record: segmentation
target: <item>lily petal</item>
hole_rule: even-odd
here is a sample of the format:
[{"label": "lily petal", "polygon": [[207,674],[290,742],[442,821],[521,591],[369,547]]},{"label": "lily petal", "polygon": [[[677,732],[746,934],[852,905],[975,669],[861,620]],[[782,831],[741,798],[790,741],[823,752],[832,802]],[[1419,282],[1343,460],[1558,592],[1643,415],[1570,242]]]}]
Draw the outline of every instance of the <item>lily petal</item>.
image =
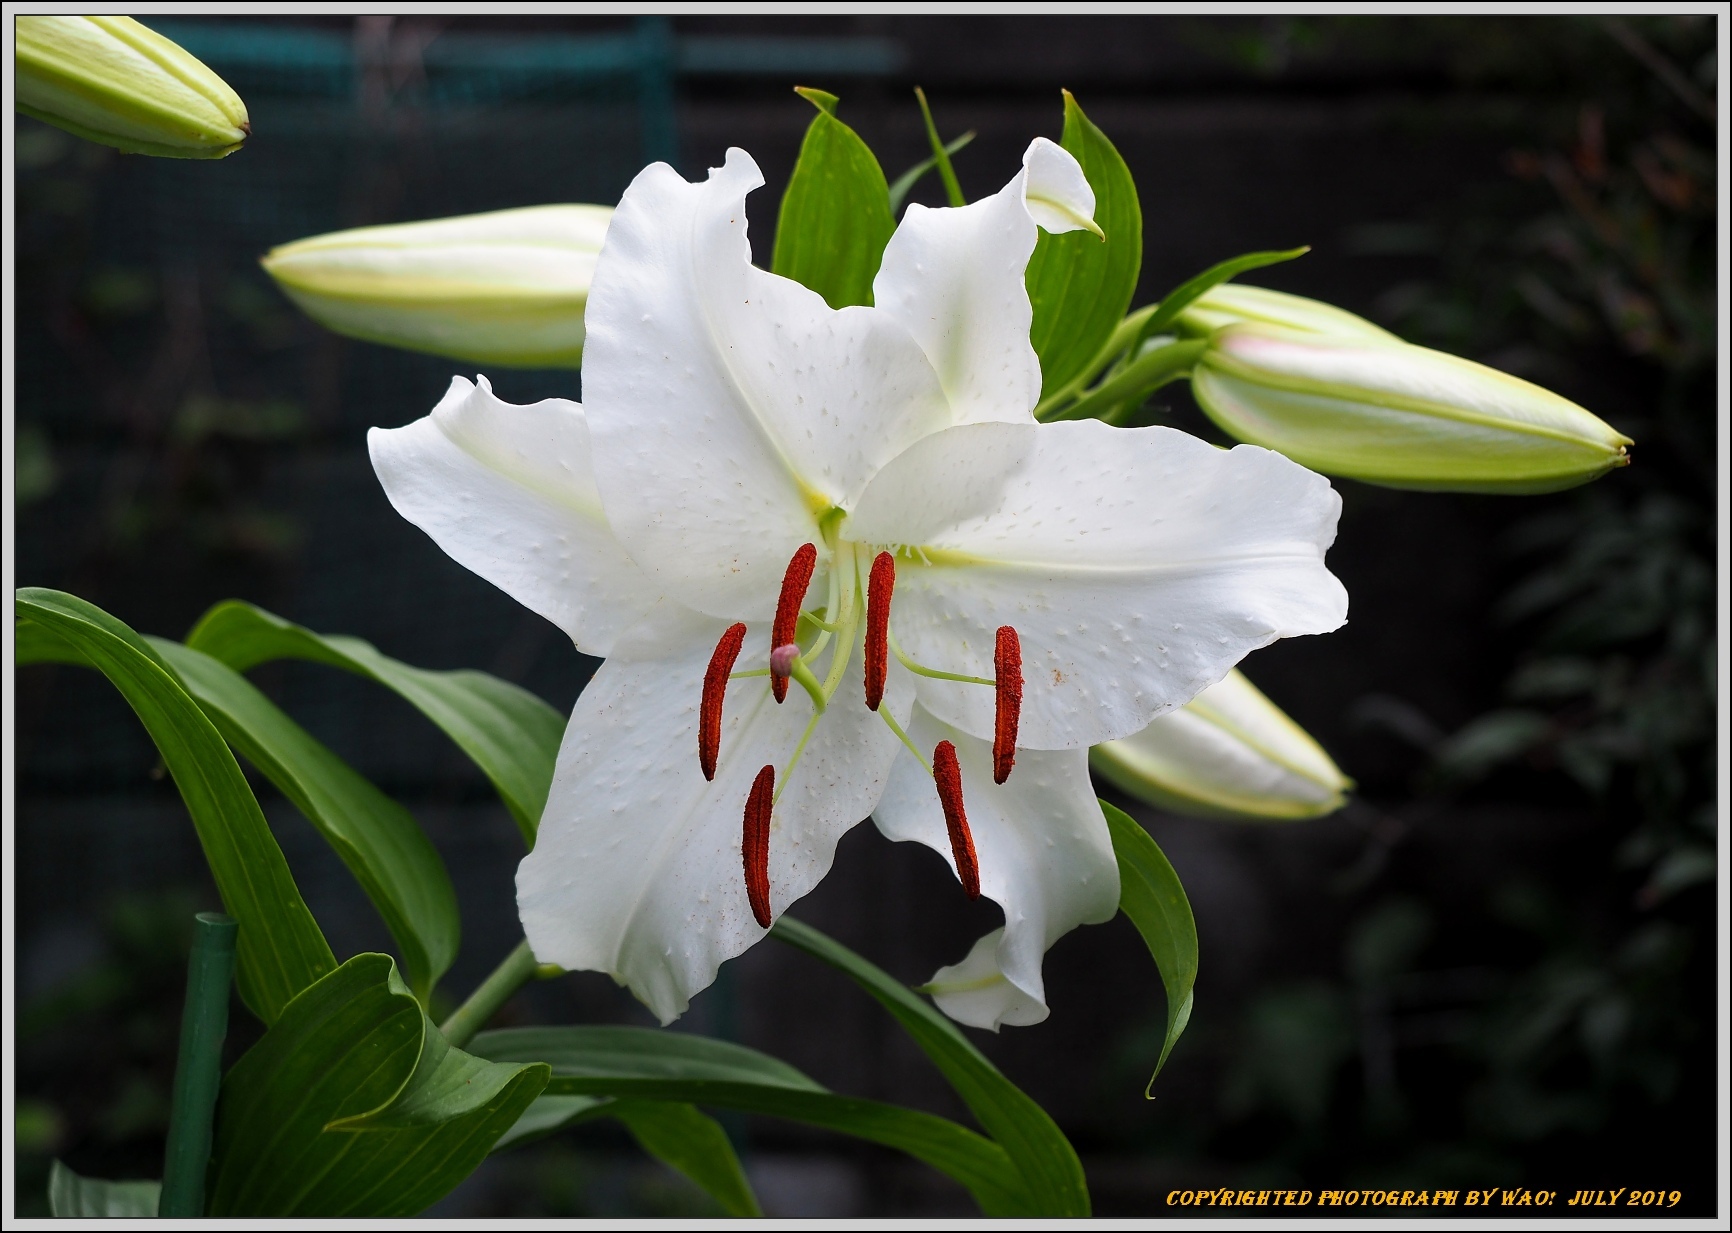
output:
[{"label": "lily petal", "polygon": [[919,545],[961,523],[993,512],[1002,503],[1004,483],[1026,464],[1035,446],[1038,429],[1034,424],[981,423],[961,425],[927,436],[894,458],[874,476],[840,530],[844,537],[858,542],[885,545]]},{"label": "lily petal", "polygon": [[1041,386],[1041,367],[1028,337],[1033,315],[1024,280],[1027,263],[1034,250],[1038,226],[1051,231],[1073,231],[1094,213],[1094,196],[1074,156],[1045,138],[1037,138],[1024,154],[1024,168],[997,194],[960,208],[933,209],[911,204],[887,247],[874,286],[875,306],[902,323],[920,344],[938,374],[957,424],[993,421],[1030,422]]},{"label": "lily petal", "polygon": [[561,628],[584,654],[611,655],[616,639],[637,626],[662,597],[614,538],[597,490],[583,406],[558,398],[520,407],[497,399],[484,377],[475,385],[458,376],[431,414],[400,429],[370,429],[367,440],[373,464],[393,508],[431,537],[451,557]]},{"label": "lily petal", "polygon": [[[994,963],[1008,984],[973,990],[973,997],[938,1001],[947,1014],[970,1025],[995,1030],[1001,1022],[1037,1023],[1046,1013],[1041,965],[1045,950],[1078,924],[1104,922],[1117,913],[1120,890],[1118,868],[1107,827],[1089,778],[1086,750],[1019,751],[1015,772],[1006,786],[993,784],[991,744],[942,723],[917,704],[908,731],[916,747],[930,749],[943,739],[954,743],[963,775],[963,794],[978,861],[981,892],[1003,907],[1006,924],[994,951]],[[930,776],[906,751],[898,760],[873,818],[882,833],[892,840],[922,842],[954,862],[943,814]]]},{"label": "lily petal", "polygon": [[[741,858],[743,806],[759,768],[772,764],[780,777],[812,712],[800,690],[778,707],[763,676],[735,681],[728,688],[716,779],[707,783],[699,767],[696,735],[703,673],[726,622],[713,619],[704,633],[660,660],[609,658],[580,696],[565,735],[535,848],[517,870],[518,905],[526,935],[538,960],[572,969],[605,971],[621,981],[666,1025],[685,1010],[692,995],[712,983],[719,965],[764,937],[748,905]],[[878,716],[858,706],[834,705],[817,726],[774,811],[769,844],[770,901],[777,915],[814,887],[828,871],[840,836],[873,811],[901,745]],[[907,673],[891,672],[883,705],[904,716],[913,704]],[[738,669],[767,663],[767,626],[753,628]],[[836,696],[857,699],[864,689],[857,656]]]},{"label": "lily petal", "polygon": [[[1326,480],[1269,450],[1244,445],[1225,451],[1163,426],[1127,430],[1086,421],[1041,425],[1028,463],[1006,481],[999,509],[929,538],[915,561],[899,570],[892,628],[911,657],[945,671],[991,677],[996,628],[1011,624],[1020,635],[1025,679],[1019,745],[1034,749],[1077,748],[1129,735],[1220,679],[1246,654],[1281,637],[1330,631],[1346,621],[1346,592],[1322,561],[1334,535],[1341,500]],[[978,686],[921,678],[916,685],[923,706],[944,721],[985,739],[994,731],[994,697]]]},{"label": "lily petal", "polygon": [[998,953],[1005,931],[1001,926],[980,938],[960,963],[941,967],[920,991],[928,993],[940,1009],[951,1018],[969,1025],[996,1031],[1000,1025],[1025,1026],[1041,1023],[1051,1014],[1044,1002],[1025,993],[1009,981],[999,967]]},{"label": "lily petal", "polygon": [[769,615],[789,558],[801,544],[819,539],[818,517],[852,501],[877,469],[914,441],[951,423],[942,390],[922,350],[893,319],[868,308],[831,309],[814,291],[751,266],[743,199],[764,181],[751,157],[734,148],[705,182],[690,184],[662,163],[641,172],[617,207],[592,284],[586,320],[585,392],[607,514],[634,560],[682,601],[718,616]]}]

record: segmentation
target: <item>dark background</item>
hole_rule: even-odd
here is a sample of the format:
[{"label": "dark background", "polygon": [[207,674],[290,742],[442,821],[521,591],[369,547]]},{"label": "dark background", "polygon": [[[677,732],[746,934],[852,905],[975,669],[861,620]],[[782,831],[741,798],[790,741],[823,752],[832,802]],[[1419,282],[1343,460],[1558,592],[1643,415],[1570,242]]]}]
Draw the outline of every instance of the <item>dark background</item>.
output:
[{"label": "dark background", "polygon": [[[956,166],[971,199],[998,189],[1033,135],[1058,136],[1064,86],[1117,145],[1137,179],[1145,219],[1141,305],[1208,264],[1243,251],[1312,244],[1311,255],[1250,279],[1360,311],[1411,339],[1496,364],[1572,396],[1636,439],[1636,465],[1573,494],[1512,499],[1405,493],[1340,482],[1346,505],[1330,563],[1353,599],[1347,628],[1257,652],[1244,667],[1360,784],[1353,804],[1329,820],[1275,826],[1193,821],[1134,806],[1185,879],[1202,937],[1195,1018],[1147,1101],[1165,1006],[1147,951],[1125,920],[1072,933],[1049,954],[1050,1020],[977,1040],[1059,1120],[1082,1154],[1100,1214],[1159,1214],[1173,1186],[1640,1187],[1684,1192],[1674,1214],[1711,1212],[1715,1154],[1714,613],[1714,19],[1031,17],[676,18],[668,22],[568,18],[282,19],[164,27],[246,97],[256,133],[243,152],[215,164],[126,157],[17,120],[16,582],[72,590],[143,631],[180,637],[208,605],[233,595],[424,667],[489,669],[567,709],[593,668],[544,623],[450,561],[388,507],[365,459],[364,431],[423,416],[461,365],[337,338],[296,314],[253,263],[271,245],[336,228],[554,201],[613,202],[647,157],[669,157],[691,178],[742,145],[768,178],[750,204],[755,252],[767,264],[779,196],[812,111],[791,85],[828,87],[892,178],[928,153],[910,87],[924,85],[945,136],[979,132]],[[178,797],[119,695],[92,673],[38,665],[16,673],[19,1178],[22,1214],[53,1155],[99,1177],[158,1174],[189,913],[216,902]],[[286,663],[253,675],[288,711],[416,813],[446,857],[464,910],[465,949],[441,990],[457,1000],[514,945],[517,832],[477,772],[406,704],[343,673]],[[967,1117],[919,1052],[859,990],[803,956],[767,943],[731,964],[680,1025],[774,1051],[836,1089]],[[965,901],[937,856],[858,827],[841,845],[834,873],[797,913],[913,983],[961,955],[997,913]],[[437,1211],[479,1215],[703,1213],[704,1198],[599,1127],[495,1157]],[[729,1121],[773,1215],[967,1214],[964,1192],[903,1158],[783,1123]],[[298,881],[339,955],[390,946],[363,896],[292,808],[257,783]],[[501,1022],[650,1021],[606,976],[579,973],[527,990]],[[576,372],[491,371],[507,400],[581,394]],[[1167,387],[1149,414],[1214,438],[1182,387]],[[603,39],[623,68],[574,69],[579,39]],[[931,176],[913,199],[942,204]]]}]

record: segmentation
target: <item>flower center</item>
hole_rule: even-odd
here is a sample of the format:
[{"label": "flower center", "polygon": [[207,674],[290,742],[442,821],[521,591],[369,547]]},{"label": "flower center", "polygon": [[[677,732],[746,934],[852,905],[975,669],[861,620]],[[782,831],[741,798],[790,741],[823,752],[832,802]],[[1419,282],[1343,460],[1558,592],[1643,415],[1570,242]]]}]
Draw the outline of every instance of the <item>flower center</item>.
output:
[{"label": "flower center", "polygon": [[[837,539],[832,545],[827,599],[824,607],[809,612],[802,606],[818,563],[818,546],[809,542],[794,553],[785,573],[771,630],[770,667],[734,672],[748,630],[744,622],[730,625],[717,644],[704,677],[698,736],[700,765],[707,780],[713,781],[721,754],[722,716],[727,683],[738,679],[768,676],[774,701],[785,703],[790,680],[799,683],[813,704],[813,714],[781,773],[769,764],[758,771],[743,807],[742,869],[754,918],[767,929],[772,921],[768,864],[771,827],[775,808],[817,726],[838,692],[857,641],[863,634],[865,701],[932,777],[945,820],[957,874],[970,898],[980,895],[978,861],[963,802],[961,772],[953,743],[940,740],[929,762],[882,703],[890,654],[915,675],[993,688],[996,697],[993,749],[994,781],[1003,785],[1014,765],[1023,689],[1020,639],[1012,626],[997,629],[992,679],[934,669],[911,659],[897,643],[890,621],[895,582],[895,556],[884,550],[873,556],[864,588],[859,584],[866,547]],[[834,639],[836,645],[822,682],[811,666]],[[803,649],[801,637],[812,639]]]}]

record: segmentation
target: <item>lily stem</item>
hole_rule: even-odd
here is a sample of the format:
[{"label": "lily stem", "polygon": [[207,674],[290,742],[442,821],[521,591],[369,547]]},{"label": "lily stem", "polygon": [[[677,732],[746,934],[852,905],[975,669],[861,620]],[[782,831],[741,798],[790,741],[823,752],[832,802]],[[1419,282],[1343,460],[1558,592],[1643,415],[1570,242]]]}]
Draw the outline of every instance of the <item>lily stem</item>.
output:
[{"label": "lily stem", "polygon": [[510,953],[441,1026],[441,1030],[451,1045],[461,1047],[471,1040],[514,993],[537,974],[537,963],[526,939],[521,942]]}]

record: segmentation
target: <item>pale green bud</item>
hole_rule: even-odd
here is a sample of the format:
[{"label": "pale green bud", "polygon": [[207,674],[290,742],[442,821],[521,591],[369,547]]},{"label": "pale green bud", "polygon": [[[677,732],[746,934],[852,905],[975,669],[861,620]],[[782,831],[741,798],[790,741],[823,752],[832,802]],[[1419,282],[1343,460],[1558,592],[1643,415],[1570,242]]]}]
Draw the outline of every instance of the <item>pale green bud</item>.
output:
[{"label": "pale green bud", "polygon": [[84,138],[129,152],[165,157],[220,158],[238,150],[251,132],[245,105],[225,81],[175,43],[127,16],[20,16],[15,19],[15,109]]},{"label": "pale green bud", "polygon": [[1243,283],[1217,283],[1192,302],[1178,317],[1178,328],[1189,335],[1212,334],[1225,325],[1236,325],[1247,321],[1263,325],[1277,325],[1314,334],[1335,334],[1351,338],[1380,338],[1387,342],[1401,341],[1389,331],[1344,308],[1265,287],[1248,287]]},{"label": "pale green bud", "polygon": [[396,347],[486,364],[525,367],[580,367],[584,336],[583,319],[591,278],[613,211],[608,206],[570,204],[537,206],[446,219],[354,229],[310,238],[275,248],[260,263],[307,315],[338,333]]},{"label": "pale green bud", "polygon": [[1091,767],[1120,789],[1151,804],[1185,814],[1283,820],[1323,816],[1341,808],[1352,785],[1317,742],[1235,669],[1184,707],[1160,717],[1136,735],[1096,746],[1090,752]]},{"label": "pale green bud", "polygon": [[1271,448],[1314,470],[1392,487],[1506,493],[1543,493],[1582,484],[1628,462],[1628,439],[1582,407],[1529,382],[1461,358],[1363,332],[1324,332],[1245,321],[1216,329],[1192,372],[1192,389],[1199,404],[1222,429],[1239,440]]}]

